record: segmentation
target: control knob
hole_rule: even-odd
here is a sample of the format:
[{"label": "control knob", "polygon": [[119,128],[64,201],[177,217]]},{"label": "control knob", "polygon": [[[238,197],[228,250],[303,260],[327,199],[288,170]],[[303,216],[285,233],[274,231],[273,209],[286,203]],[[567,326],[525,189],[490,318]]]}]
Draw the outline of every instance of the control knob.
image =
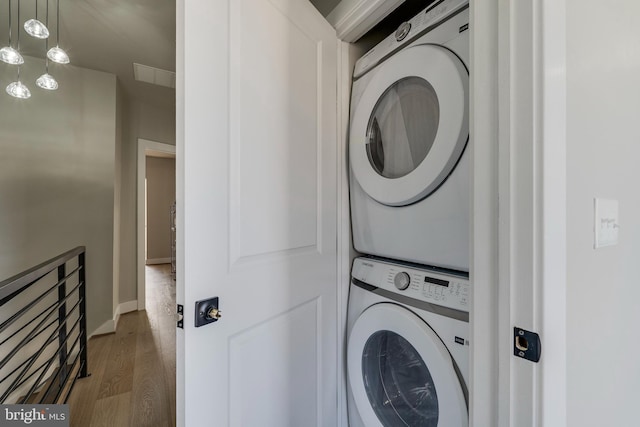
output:
[{"label": "control knob", "polygon": [[395,39],[399,42],[405,39],[409,33],[409,32],[411,28],[411,24],[408,22],[403,22],[397,30],[395,34]]},{"label": "control knob", "polygon": [[404,272],[400,272],[395,275],[394,280],[394,284],[398,290],[405,290],[409,287],[410,283],[410,277],[408,273]]}]

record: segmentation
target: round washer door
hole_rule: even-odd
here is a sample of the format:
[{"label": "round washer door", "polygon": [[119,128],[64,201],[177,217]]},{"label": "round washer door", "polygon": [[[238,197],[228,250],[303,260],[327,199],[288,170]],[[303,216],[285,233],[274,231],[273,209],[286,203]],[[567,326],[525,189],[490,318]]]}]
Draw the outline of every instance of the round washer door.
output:
[{"label": "round washer door", "polygon": [[364,425],[371,427],[426,426],[468,427],[468,412],[462,386],[455,370],[451,356],[438,336],[420,317],[402,306],[390,303],[381,303],[368,307],[356,321],[349,337],[347,351],[347,365],[349,381],[355,403]]},{"label": "round washer door", "polygon": [[404,206],[423,199],[437,189],[452,171],[462,154],[468,140],[468,72],[463,63],[455,54],[443,47],[435,45],[416,45],[398,53],[380,65],[364,90],[352,116],[350,135],[350,160],[354,175],[365,192],[380,203],[391,206]]}]

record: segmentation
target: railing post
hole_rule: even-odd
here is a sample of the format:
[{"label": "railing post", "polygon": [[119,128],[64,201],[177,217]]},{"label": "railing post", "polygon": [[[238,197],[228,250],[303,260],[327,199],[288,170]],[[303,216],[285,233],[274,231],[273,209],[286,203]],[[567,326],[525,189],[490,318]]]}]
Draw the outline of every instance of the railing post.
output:
[{"label": "railing post", "polygon": [[63,282],[58,287],[58,300],[59,304],[58,315],[58,322],[60,326],[58,338],[59,338],[59,363],[60,375],[58,376],[59,380],[59,386],[60,388],[64,387],[64,383],[67,374],[66,371],[67,349],[66,338],[67,334],[66,317],[66,281],[62,281],[66,277],[66,263],[64,263],[58,267],[58,280]]},{"label": "railing post", "polygon": [[78,256],[78,260],[80,269],[78,273],[79,277],[80,286],[78,290],[79,292],[80,303],[79,307],[80,323],[80,343],[81,347],[80,364],[81,362],[80,378],[88,377],[87,356],[87,339],[86,316],[86,283],[85,279],[86,275],[86,271],[85,252],[80,253]]}]

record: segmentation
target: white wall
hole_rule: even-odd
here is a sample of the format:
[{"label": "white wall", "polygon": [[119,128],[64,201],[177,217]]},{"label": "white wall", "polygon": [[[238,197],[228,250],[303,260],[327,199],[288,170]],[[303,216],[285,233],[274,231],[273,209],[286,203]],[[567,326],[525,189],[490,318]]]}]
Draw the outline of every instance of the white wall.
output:
[{"label": "white wall", "polygon": [[124,106],[124,121],[122,156],[121,230],[120,273],[120,284],[119,297],[121,303],[137,299],[136,244],[136,233],[137,153],[137,140],[140,138],[175,145],[176,124],[175,119],[175,105],[171,108],[142,103],[136,100],[131,100]]},{"label": "white wall", "polygon": [[175,201],[176,190],[175,181],[175,159],[169,158],[151,157],[147,156],[146,161],[147,199],[147,260],[161,260],[170,258],[171,254],[170,211],[171,206]]},{"label": "white wall", "polygon": [[[640,392],[640,365],[638,361],[639,342],[636,330],[640,324],[640,292],[638,267],[640,260],[640,29],[637,22],[640,11],[640,3],[636,0],[623,0],[612,3],[593,0],[567,0],[567,102],[568,172],[567,176],[568,256],[567,349],[568,425],[572,427],[585,426],[638,426],[638,396]],[[620,227],[620,244],[614,247],[593,250],[593,197],[619,199]]]},{"label": "white wall", "polygon": [[116,140],[116,79],[114,75],[68,66],[52,66],[50,71],[60,82],[60,89],[50,93],[35,87],[35,80],[44,70],[44,61],[26,57],[21,73],[21,80],[31,88],[32,96],[29,100],[19,100],[6,95],[4,86],[15,79],[15,68],[4,64],[0,68],[0,80],[2,87],[0,94],[0,209],[0,277],[4,279],[79,245],[87,246],[87,325],[89,333],[112,317],[113,284],[114,218],[114,192]]}]

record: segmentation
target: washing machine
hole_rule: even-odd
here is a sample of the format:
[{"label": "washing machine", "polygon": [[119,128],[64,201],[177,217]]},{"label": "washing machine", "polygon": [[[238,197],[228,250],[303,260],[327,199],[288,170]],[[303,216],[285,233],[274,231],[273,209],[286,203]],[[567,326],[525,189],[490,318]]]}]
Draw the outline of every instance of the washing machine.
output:
[{"label": "washing machine", "polygon": [[347,372],[348,380],[348,414],[350,427],[464,427],[468,426],[469,321],[470,287],[468,279],[462,275],[446,274],[413,266],[393,263],[371,258],[356,258],[353,265],[348,308]]},{"label": "washing machine", "polygon": [[353,241],[355,249],[362,253],[466,272],[469,270],[470,200],[469,159],[469,71],[469,17],[467,0],[446,0],[435,3],[409,21],[357,61],[354,71],[349,139],[350,189]]}]

